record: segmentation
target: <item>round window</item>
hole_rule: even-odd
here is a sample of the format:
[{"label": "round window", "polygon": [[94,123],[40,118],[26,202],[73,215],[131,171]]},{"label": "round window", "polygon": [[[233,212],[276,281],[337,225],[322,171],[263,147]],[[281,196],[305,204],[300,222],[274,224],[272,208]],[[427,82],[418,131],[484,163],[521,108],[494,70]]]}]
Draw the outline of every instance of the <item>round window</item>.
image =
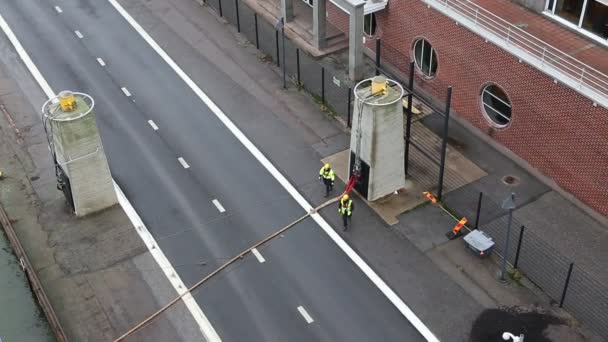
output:
[{"label": "round window", "polygon": [[414,45],[414,55],[415,63],[417,67],[423,75],[429,78],[434,77],[437,69],[437,59],[435,51],[431,44],[426,40],[421,38],[416,41]]},{"label": "round window", "polygon": [[491,84],[484,87],[481,95],[483,111],[492,124],[498,127],[507,127],[511,121],[512,110],[510,101],[505,92],[501,88],[493,84]]}]

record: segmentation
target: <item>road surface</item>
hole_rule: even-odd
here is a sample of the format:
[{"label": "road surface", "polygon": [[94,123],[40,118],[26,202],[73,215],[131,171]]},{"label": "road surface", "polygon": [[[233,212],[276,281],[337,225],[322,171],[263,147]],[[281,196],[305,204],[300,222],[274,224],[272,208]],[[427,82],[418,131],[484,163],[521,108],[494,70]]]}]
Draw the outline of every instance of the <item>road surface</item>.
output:
[{"label": "road surface", "polygon": [[[218,118],[211,110],[123,17],[110,2],[103,0],[71,0],[51,1],[29,0],[0,0],[0,13],[53,90],[58,91],[67,89],[91,94],[95,100],[98,124],[113,175],[186,286],[190,286],[232,256],[304,214],[304,210]],[[320,227],[310,218],[284,236],[226,271],[192,295],[221,339],[229,341],[424,341],[419,332]],[[238,96],[240,89],[230,78],[210,79],[246,111],[266,110],[262,104],[246,102]],[[213,67],[213,61],[200,60],[208,67]]]}]

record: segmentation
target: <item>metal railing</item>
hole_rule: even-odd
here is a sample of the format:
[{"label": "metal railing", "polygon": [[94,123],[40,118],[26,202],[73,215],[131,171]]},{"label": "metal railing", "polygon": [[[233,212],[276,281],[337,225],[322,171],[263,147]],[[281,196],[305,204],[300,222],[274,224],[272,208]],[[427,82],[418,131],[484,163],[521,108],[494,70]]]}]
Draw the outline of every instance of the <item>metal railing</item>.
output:
[{"label": "metal railing", "polygon": [[[565,76],[569,79],[559,79],[564,83],[590,97],[595,101],[604,104],[608,104],[608,75],[601,72],[562,51],[468,0],[423,0],[423,1],[466,26],[484,30],[492,35],[483,37],[487,39],[498,38],[506,47],[511,47],[510,51],[521,59],[546,72],[558,79]],[[512,50],[520,49],[519,55]],[[591,91],[595,96],[590,95],[588,91]],[[602,98],[594,98],[598,95]]]}]

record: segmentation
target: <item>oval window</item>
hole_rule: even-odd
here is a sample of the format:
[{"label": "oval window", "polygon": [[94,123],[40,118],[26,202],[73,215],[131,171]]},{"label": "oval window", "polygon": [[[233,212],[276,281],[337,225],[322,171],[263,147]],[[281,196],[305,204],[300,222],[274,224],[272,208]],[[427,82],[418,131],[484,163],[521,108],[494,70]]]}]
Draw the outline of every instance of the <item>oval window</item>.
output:
[{"label": "oval window", "polygon": [[414,55],[415,63],[420,72],[426,77],[430,78],[434,77],[437,69],[437,59],[435,51],[431,44],[427,40],[423,39],[418,39],[414,45]]},{"label": "oval window", "polygon": [[507,127],[511,121],[512,110],[510,100],[504,91],[496,85],[491,84],[484,87],[481,95],[483,111],[492,124],[498,127]]}]

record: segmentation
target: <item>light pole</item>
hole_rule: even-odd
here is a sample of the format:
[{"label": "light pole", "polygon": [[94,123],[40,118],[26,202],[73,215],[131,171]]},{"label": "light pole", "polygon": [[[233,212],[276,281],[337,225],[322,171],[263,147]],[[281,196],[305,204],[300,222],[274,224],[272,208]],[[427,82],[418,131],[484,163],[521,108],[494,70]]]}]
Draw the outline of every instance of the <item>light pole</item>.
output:
[{"label": "light pole", "polygon": [[522,333],[520,336],[516,336],[511,333],[507,332],[504,332],[502,335],[503,340],[507,341],[510,339],[514,342],[524,342],[524,336]]},{"label": "light pole", "polygon": [[510,196],[505,199],[502,205],[502,209],[508,210],[509,211],[507,231],[506,241],[505,248],[503,255],[503,260],[501,270],[501,274],[500,279],[504,281],[505,280],[506,264],[508,257],[509,248],[510,240],[510,234],[512,222],[512,214],[515,207],[515,193],[511,193]]},{"label": "light pole", "polygon": [[286,89],[286,75],[285,54],[285,33],[284,29],[285,23],[283,16],[277,22],[275,25],[275,29],[277,30],[281,29],[282,43],[282,62],[283,82],[283,88]]}]

